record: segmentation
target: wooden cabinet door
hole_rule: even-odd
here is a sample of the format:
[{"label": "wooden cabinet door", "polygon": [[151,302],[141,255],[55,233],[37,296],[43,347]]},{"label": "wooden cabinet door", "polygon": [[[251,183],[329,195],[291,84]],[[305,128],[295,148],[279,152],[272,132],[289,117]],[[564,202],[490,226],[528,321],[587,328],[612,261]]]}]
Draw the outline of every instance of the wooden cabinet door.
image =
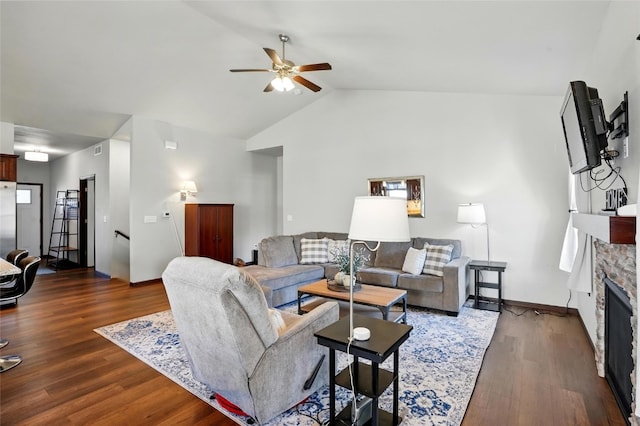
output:
[{"label": "wooden cabinet door", "polygon": [[232,263],[233,259],[233,204],[185,204],[185,256],[203,256],[227,263]]},{"label": "wooden cabinet door", "polygon": [[9,154],[0,154],[0,181],[6,181],[17,182],[17,160],[18,156]]},{"label": "wooden cabinet door", "polygon": [[227,205],[223,206],[219,206],[217,210],[218,215],[217,218],[217,259],[226,263],[232,263],[233,259],[233,205]]},{"label": "wooden cabinet door", "polygon": [[198,225],[199,255],[209,257],[214,259],[218,259],[218,249],[218,233],[217,229],[218,213],[218,209],[214,206],[200,206],[199,211]]}]

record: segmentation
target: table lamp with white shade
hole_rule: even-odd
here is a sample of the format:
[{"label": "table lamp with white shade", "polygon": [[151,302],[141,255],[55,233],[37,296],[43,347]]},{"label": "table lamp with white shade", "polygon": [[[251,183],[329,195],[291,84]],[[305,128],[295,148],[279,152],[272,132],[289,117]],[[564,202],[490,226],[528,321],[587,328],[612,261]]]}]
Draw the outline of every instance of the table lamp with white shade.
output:
[{"label": "table lamp with white shade", "polygon": [[[355,197],[348,239],[351,239],[350,254],[350,271],[353,271],[354,248],[356,244],[361,244],[374,253],[379,247],[381,242],[405,242],[410,240],[406,199],[393,197],[373,196]],[[350,324],[350,340],[367,340],[370,336],[370,331],[363,327],[359,327],[354,330],[353,323],[353,291],[357,274],[351,274],[349,306]],[[368,245],[367,241],[378,242],[373,248]]]}]

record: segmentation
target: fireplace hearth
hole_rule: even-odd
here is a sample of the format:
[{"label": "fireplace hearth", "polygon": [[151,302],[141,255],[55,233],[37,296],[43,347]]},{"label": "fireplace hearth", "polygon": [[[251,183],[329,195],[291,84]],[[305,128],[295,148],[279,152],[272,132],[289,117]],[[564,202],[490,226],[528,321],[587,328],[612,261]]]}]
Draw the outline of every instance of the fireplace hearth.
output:
[{"label": "fireplace hearth", "polygon": [[633,347],[633,331],[631,326],[632,308],[629,297],[623,289],[610,279],[605,277],[604,281],[605,289],[605,376],[612,390],[618,404],[628,424],[631,413],[633,385],[631,377],[634,367],[634,362],[632,357]]},{"label": "fireplace hearth", "polygon": [[[607,378],[624,416],[629,424],[636,426],[640,423],[633,414],[637,403],[635,399],[636,375],[636,367],[635,363],[638,342],[637,333],[638,310],[636,272],[636,245],[628,244],[611,244],[595,239],[594,244],[595,252],[594,275],[594,284],[596,295],[596,332],[595,351],[596,365],[599,376]],[[617,342],[613,353],[608,352],[613,348],[607,348],[610,343],[606,340],[610,337],[623,338],[621,347]],[[613,385],[608,376],[623,380]],[[630,343],[624,340],[630,338]],[[607,308],[607,304],[614,304]]]}]

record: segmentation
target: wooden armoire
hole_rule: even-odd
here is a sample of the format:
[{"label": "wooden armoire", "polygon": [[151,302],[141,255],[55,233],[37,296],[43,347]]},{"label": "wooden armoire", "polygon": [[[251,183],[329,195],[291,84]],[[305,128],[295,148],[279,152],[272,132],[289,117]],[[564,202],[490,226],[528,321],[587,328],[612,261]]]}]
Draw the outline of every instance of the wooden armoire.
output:
[{"label": "wooden armoire", "polygon": [[185,204],[185,255],[208,257],[223,262],[231,264],[233,260],[233,204]]}]

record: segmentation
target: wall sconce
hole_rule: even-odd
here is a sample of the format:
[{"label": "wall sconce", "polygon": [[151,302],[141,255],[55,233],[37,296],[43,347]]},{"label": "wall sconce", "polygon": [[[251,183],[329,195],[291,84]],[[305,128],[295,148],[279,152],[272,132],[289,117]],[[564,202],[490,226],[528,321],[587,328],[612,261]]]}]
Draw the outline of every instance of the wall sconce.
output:
[{"label": "wall sconce", "polygon": [[196,185],[194,181],[183,181],[183,186],[180,192],[181,195],[180,198],[181,201],[185,201],[187,197],[187,195],[191,195],[192,196],[198,192]]}]

